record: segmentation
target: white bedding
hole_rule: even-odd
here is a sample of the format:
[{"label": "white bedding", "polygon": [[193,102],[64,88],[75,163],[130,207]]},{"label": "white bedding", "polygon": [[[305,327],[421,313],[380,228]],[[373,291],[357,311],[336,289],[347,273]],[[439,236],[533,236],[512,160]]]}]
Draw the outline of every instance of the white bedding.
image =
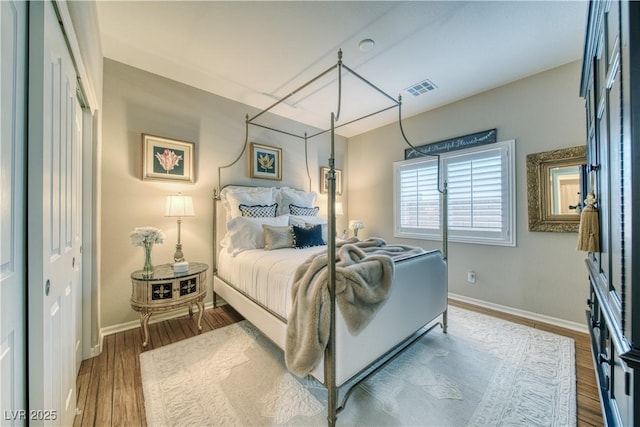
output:
[{"label": "white bedding", "polygon": [[287,248],[269,251],[261,249],[243,251],[233,256],[224,250],[220,251],[218,262],[218,276],[282,317],[287,319],[291,308],[291,289],[294,273],[299,265],[315,254],[327,250],[327,246],[317,246],[303,249]]}]

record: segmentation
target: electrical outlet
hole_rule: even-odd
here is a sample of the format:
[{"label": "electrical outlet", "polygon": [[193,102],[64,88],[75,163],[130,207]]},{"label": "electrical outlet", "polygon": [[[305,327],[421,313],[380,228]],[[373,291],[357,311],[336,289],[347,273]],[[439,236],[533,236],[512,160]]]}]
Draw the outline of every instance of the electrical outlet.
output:
[{"label": "electrical outlet", "polygon": [[468,274],[467,279],[468,283],[472,283],[470,284],[476,283],[476,273],[473,271],[469,271]]}]

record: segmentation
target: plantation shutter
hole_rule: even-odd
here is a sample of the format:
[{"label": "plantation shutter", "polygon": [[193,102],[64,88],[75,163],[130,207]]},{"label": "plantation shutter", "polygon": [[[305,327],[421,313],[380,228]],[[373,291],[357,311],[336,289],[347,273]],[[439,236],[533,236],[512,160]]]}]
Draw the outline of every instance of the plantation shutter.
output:
[{"label": "plantation shutter", "polygon": [[[513,159],[514,140],[447,153],[441,155],[443,178],[447,182],[449,223],[449,241],[480,243],[514,246],[516,241],[513,231],[515,221],[514,210],[515,205]],[[441,215],[441,196],[438,190],[437,161],[432,157],[424,157],[394,163],[395,197],[394,219],[395,223],[395,236],[400,237],[431,239],[439,239],[442,234]]]},{"label": "plantation shutter", "polygon": [[501,237],[505,227],[505,216],[507,212],[507,194],[505,190],[506,171],[505,158],[501,149],[497,148],[446,158],[446,166],[448,187],[449,225],[450,230],[458,236],[464,236]]},{"label": "plantation shutter", "polygon": [[420,230],[435,235],[440,232],[440,194],[437,188],[438,179],[437,174],[437,162],[432,159],[412,162],[399,170],[399,205],[400,229],[405,232],[414,232]]}]

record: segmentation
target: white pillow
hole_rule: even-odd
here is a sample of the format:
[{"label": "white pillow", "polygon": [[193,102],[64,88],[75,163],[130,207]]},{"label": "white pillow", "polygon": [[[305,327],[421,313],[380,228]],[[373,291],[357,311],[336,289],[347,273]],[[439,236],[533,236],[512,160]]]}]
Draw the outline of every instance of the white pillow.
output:
[{"label": "white pillow", "polygon": [[276,198],[275,189],[272,187],[226,187],[221,191],[220,195],[222,203],[226,210],[227,214],[226,219],[228,221],[236,217],[242,216],[239,207],[240,204],[251,205],[271,205],[276,203]]},{"label": "white pillow", "polygon": [[282,215],[290,213],[289,210],[289,205],[292,204],[297,206],[311,208],[315,207],[315,204],[317,196],[317,192],[309,192],[297,190],[286,187],[281,187],[277,193],[276,197],[276,201],[278,204],[278,214]]},{"label": "white pillow", "polygon": [[230,253],[234,256],[245,250],[264,248],[264,232],[262,226],[263,224],[275,226],[287,226],[289,222],[288,215],[276,217],[256,217],[258,218],[240,216],[233,218],[227,222],[227,233],[221,244]]}]

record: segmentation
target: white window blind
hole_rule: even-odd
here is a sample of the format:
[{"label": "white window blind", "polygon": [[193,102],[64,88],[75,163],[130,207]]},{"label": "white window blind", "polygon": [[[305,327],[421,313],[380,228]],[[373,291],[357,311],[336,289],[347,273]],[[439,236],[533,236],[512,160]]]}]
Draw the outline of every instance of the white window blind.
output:
[{"label": "white window blind", "polygon": [[[515,246],[514,146],[514,141],[507,141],[443,154],[441,156],[442,179],[447,181],[449,221],[449,240],[453,241]],[[438,190],[437,160],[430,156],[394,163],[395,195],[395,237],[404,237],[430,239],[441,239],[442,234],[441,207],[441,196]]]}]

